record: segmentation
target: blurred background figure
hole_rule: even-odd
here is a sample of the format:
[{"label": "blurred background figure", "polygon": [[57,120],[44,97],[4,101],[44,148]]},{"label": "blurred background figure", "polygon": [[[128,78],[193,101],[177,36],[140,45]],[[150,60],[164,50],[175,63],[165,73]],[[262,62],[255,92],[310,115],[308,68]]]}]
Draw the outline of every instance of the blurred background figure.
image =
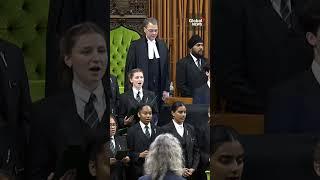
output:
[{"label": "blurred background figure", "polygon": [[116,159],[117,152],[120,151],[127,151],[127,141],[125,136],[119,136],[117,133],[117,122],[114,116],[110,115],[110,140],[108,144],[109,144],[110,153],[110,164],[111,180],[125,180],[126,178],[126,167],[127,167],[130,160],[129,156],[126,156],[121,159]]},{"label": "blurred background figure", "polygon": [[147,154],[146,160],[144,166],[145,172],[145,176],[139,178],[139,180],[183,180],[182,173],[184,172],[183,157],[183,152],[180,145],[179,140],[171,134],[167,133],[166,134],[162,134],[157,137],[150,146],[148,156]]},{"label": "blurred background figure", "polygon": [[211,157],[210,155],[211,171],[210,169],[211,177],[215,180],[229,180],[233,179],[236,180],[240,180],[242,175],[244,164],[244,149],[239,139],[239,135],[234,129],[224,126],[220,125],[210,126],[210,147]]}]

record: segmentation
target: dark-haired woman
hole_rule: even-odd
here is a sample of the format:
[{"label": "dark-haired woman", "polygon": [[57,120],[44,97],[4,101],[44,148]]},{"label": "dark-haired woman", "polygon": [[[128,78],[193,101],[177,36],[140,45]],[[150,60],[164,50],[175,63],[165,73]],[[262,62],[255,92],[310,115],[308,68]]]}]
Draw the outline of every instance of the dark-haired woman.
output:
[{"label": "dark-haired woman", "polygon": [[183,150],[185,165],[184,171],[182,175],[188,179],[192,179],[192,177],[199,163],[200,155],[197,141],[194,127],[193,126],[189,124],[184,122],[186,117],[186,107],[184,103],[178,101],[172,104],[171,109],[172,121],[161,128],[164,132],[173,134],[179,141]]},{"label": "dark-haired woman", "polygon": [[210,159],[212,169],[211,170],[211,175],[214,180],[226,180],[233,179],[240,180],[242,175],[244,164],[244,149],[242,145],[239,140],[239,135],[234,129],[219,125],[210,127],[210,152],[212,153]]}]

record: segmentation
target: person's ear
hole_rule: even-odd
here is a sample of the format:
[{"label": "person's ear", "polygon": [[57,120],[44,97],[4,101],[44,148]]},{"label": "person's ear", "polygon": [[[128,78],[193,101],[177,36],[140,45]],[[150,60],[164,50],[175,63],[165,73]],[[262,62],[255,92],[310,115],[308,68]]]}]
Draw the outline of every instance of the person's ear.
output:
[{"label": "person's ear", "polygon": [[172,110],[171,113],[172,117],[176,117],[174,115],[174,112]]},{"label": "person's ear", "polygon": [[308,42],[310,45],[315,46],[318,40],[316,36],[317,35],[312,34],[314,33],[308,32],[306,34],[306,38]]},{"label": "person's ear", "polygon": [[314,171],[316,172],[317,176],[320,176],[320,162],[316,161],[313,162]]},{"label": "person's ear", "polygon": [[137,114],[139,118],[141,117],[140,112],[137,113]]},{"label": "person's ear", "polygon": [[71,57],[66,55],[65,57],[64,55],[64,61],[66,65],[70,68],[72,67],[72,62]]},{"label": "person's ear", "polygon": [[95,161],[90,160],[88,165],[89,171],[92,176],[96,176],[96,165]]}]

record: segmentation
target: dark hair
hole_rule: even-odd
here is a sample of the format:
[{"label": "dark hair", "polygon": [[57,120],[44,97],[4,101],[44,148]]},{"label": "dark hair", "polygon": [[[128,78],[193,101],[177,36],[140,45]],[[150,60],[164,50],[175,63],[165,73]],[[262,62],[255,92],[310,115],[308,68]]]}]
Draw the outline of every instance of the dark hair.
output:
[{"label": "dark hair", "polygon": [[153,18],[154,17],[150,17],[145,19],[144,19],[143,23],[144,27],[148,27],[146,26],[150,23],[154,25],[157,25],[158,23],[157,19]]},{"label": "dark hair", "polygon": [[233,128],[221,125],[213,125],[215,126],[210,126],[210,150],[211,154],[214,154],[219,147],[223,144],[227,142],[232,142],[236,141],[240,142],[239,135]]},{"label": "dark hair", "polygon": [[313,151],[313,160],[318,161],[320,161],[320,139],[318,138],[314,141],[316,141]]},{"label": "dark hair", "polygon": [[87,148],[87,152],[89,156],[88,155],[88,160],[96,160],[98,155],[98,154],[103,153],[105,149],[104,149],[107,142],[104,136],[99,135],[97,136],[94,137],[96,138],[92,138],[88,144]]},{"label": "dark hair", "polygon": [[[114,115],[110,113],[110,120],[111,118],[114,119],[115,122],[118,129],[118,124],[117,120]],[[110,121],[109,122],[110,124]]]},{"label": "dark hair", "polygon": [[186,105],[184,103],[180,101],[177,101],[173,103],[171,107],[171,112],[175,112],[179,107],[184,106]]},{"label": "dark hair", "polygon": [[149,106],[152,110],[153,111],[152,105],[148,103],[142,103],[138,105],[137,109],[137,113],[141,111],[144,106]]},{"label": "dark hair", "polygon": [[[137,68],[130,70],[130,72],[128,74],[129,81],[132,77],[133,78],[134,73],[141,72],[143,73],[143,70],[139,68]],[[129,83],[130,83],[131,82],[129,82]]]},{"label": "dark hair", "polygon": [[318,30],[320,26],[320,1],[318,0],[309,0],[304,7],[303,11],[303,15],[300,18],[302,24],[305,32],[310,32],[316,35]]},{"label": "dark hair", "polygon": [[100,27],[93,23],[89,22],[83,22],[85,23],[78,24],[71,27],[66,31],[60,40],[60,56],[59,73],[60,77],[58,78],[61,80],[60,84],[61,88],[71,87],[73,76],[72,69],[67,66],[64,61],[64,56],[68,56],[72,53],[72,49],[76,43],[79,37],[85,34],[89,34],[94,33],[100,34],[105,40],[106,42],[106,35],[105,33]]}]

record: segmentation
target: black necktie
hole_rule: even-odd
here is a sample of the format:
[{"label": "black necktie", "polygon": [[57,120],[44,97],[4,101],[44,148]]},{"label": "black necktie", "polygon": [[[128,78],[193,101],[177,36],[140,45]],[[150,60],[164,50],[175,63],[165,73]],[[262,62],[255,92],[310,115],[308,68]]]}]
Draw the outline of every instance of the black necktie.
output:
[{"label": "black necktie", "polygon": [[292,14],[290,10],[288,2],[290,1],[288,0],[281,0],[280,10],[280,14],[281,14],[283,20],[284,20],[290,29],[291,25]]},{"label": "black necktie", "polygon": [[201,65],[200,62],[201,64],[201,59],[197,59],[197,65],[200,70],[201,70]]},{"label": "black necktie", "polygon": [[92,93],[90,96],[88,103],[85,106],[84,114],[84,118],[85,122],[92,128],[95,128],[97,126],[98,122],[99,121],[97,112],[94,106],[94,101],[96,100],[96,96]]},{"label": "black necktie", "polygon": [[136,97],[136,99],[139,103],[141,101],[140,92],[139,90]]},{"label": "black necktie", "polygon": [[147,126],[145,126],[145,135],[149,138],[150,138],[150,134],[148,129],[150,128]]},{"label": "black necktie", "polygon": [[115,141],[113,141],[114,139],[115,138],[111,137],[110,144],[110,148],[113,154],[115,154],[115,146],[113,142]]}]

